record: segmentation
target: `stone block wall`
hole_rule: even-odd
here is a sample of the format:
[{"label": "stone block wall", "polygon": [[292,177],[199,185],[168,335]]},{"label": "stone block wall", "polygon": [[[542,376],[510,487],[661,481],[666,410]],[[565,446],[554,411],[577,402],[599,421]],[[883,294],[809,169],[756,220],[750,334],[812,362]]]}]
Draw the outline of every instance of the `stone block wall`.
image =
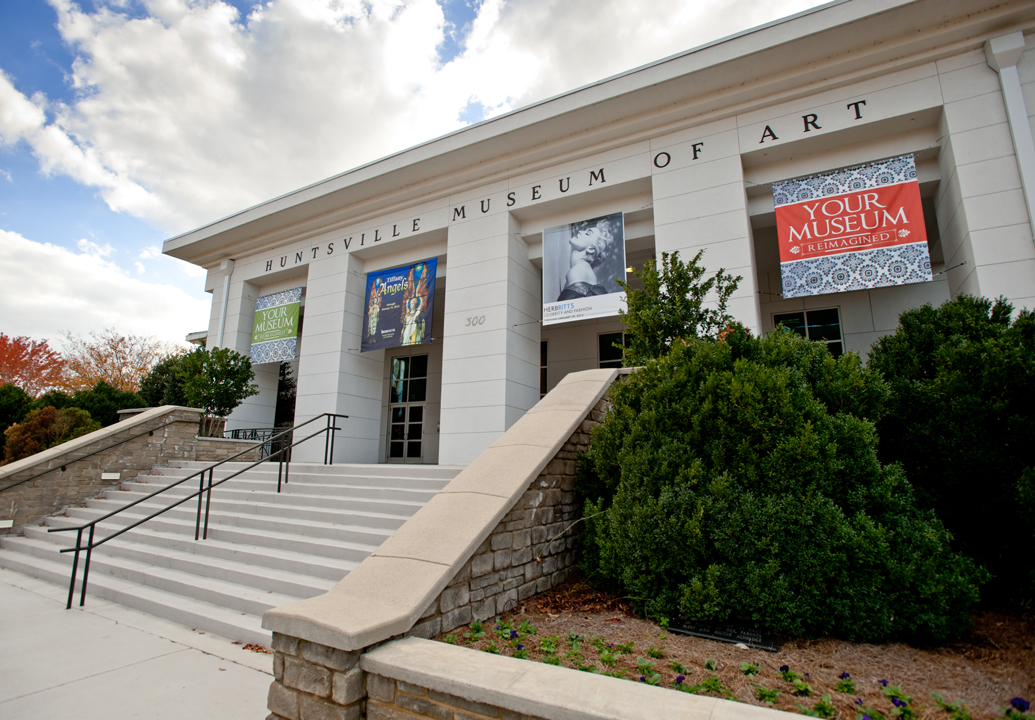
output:
[{"label": "stone block wall", "polygon": [[[221,438],[197,437],[195,451],[194,460],[205,462],[217,462],[222,461],[255,445],[259,441]],[[236,458],[233,462],[256,462],[259,458],[259,448],[256,448]]]},{"label": "stone block wall", "polygon": [[367,720],[408,720],[415,717],[436,720],[534,720],[533,716],[526,715],[493,705],[465,699],[461,697],[367,672],[366,676],[367,698]]},{"label": "stone block wall", "polygon": [[409,634],[415,636],[429,638],[467,624],[476,619],[485,620],[515,608],[519,603],[564,581],[576,560],[577,529],[570,527],[582,514],[574,492],[577,453],[588,449],[592,430],[602,420],[609,401],[601,399],[542,472],[534,479],[515,505],[425,612]]},{"label": "stone block wall", "polygon": [[[13,520],[13,528],[0,529],[3,534],[16,532],[24,525],[37,523],[69,506],[78,505],[110,488],[171,460],[194,460],[199,411],[185,408],[176,408],[138,423],[119,423],[0,469],[0,488],[45,471],[49,471],[38,477],[0,492],[0,519]],[[88,454],[138,434],[144,433],[155,427],[152,435],[146,434],[84,458]],[[102,480],[102,473],[119,473],[119,480]],[[164,427],[157,427],[171,420],[176,422]]]},{"label": "stone block wall", "polygon": [[366,713],[366,696],[365,675],[359,666],[360,651],[347,652],[275,633],[273,637],[274,663],[274,681],[269,688],[268,707],[272,712],[268,717],[273,720],[358,720]]}]

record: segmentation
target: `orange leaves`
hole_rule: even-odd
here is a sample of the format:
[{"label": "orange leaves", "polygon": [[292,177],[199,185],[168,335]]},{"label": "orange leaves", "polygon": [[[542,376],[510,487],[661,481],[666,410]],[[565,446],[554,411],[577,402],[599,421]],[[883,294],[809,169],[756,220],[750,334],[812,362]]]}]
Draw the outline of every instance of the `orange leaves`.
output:
[{"label": "orange leaves", "polygon": [[34,398],[49,390],[62,384],[64,375],[64,360],[59,353],[51,349],[46,341],[35,341],[26,336],[13,337],[0,333],[0,385],[11,383],[21,388]]}]

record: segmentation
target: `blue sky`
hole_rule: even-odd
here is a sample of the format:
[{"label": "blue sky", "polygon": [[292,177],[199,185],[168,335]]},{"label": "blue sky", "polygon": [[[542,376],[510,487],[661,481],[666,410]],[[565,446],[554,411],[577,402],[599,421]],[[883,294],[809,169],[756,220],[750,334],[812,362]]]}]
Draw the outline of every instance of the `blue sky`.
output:
[{"label": "blue sky", "polygon": [[175,341],[208,325],[210,296],[203,291],[204,271],[160,255],[161,241],[268,198],[497,114],[817,4],[814,0],[448,0],[86,0],[21,0],[0,3],[0,308],[6,321],[0,332],[59,342],[64,331],[84,334],[106,326]]}]

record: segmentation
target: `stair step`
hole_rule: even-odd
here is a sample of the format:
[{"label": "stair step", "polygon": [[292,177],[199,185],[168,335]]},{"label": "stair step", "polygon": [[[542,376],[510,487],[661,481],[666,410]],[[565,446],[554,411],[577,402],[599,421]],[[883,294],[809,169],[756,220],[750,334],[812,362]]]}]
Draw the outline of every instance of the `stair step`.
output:
[{"label": "stair step", "polygon": [[[269,633],[261,629],[261,615],[267,609],[327,592],[445,486],[462,468],[378,466],[343,466],[291,463],[291,481],[276,493],[277,465],[268,463],[242,473],[212,491],[207,538],[195,542],[197,499],[185,499],[198,488],[198,480],[190,475],[210,466],[206,463],[176,462],[143,475],[46,521],[46,526],[23,527],[20,535],[0,537],[0,566],[68,587],[73,554],[58,552],[75,543],[74,532],[50,533],[51,529],[74,528],[126,507],[96,526],[95,541],[123,532],[92,551],[88,596],[109,600],[201,630],[243,642],[270,645]],[[248,464],[224,463],[214,473],[216,480],[240,471]],[[131,529],[127,528],[179,500],[185,502]],[[81,577],[85,558],[81,553],[79,571]]]}]

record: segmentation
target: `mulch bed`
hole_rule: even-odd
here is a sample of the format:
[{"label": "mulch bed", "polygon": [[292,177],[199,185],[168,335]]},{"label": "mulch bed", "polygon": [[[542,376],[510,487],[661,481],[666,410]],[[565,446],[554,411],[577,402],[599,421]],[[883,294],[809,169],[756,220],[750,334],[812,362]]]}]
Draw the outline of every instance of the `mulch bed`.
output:
[{"label": "mulch bed", "polygon": [[[767,706],[798,713],[811,708],[828,693],[839,720],[855,720],[860,711],[856,698],[891,719],[894,706],[881,691],[880,679],[897,686],[912,699],[910,707],[918,720],[949,720],[950,716],[933,701],[931,691],[939,692],[948,703],[961,702],[975,720],[1003,718],[1002,708],[1015,696],[1035,701],[1035,617],[1031,611],[986,611],[975,614],[973,626],[962,640],[947,645],[926,648],[899,643],[876,645],[828,639],[810,640],[780,638],[780,651],[774,653],[665,632],[660,626],[637,617],[623,601],[594,590],[577,577],[549,592],[535,597],[498,619],[484,623],[485,637],[473,642],[464,636],[471,628],[459,628],[438,638],[483,651],[492,643],[502,655],[513,655],[519,642],[530,660],[544,660],[540,640],[556,635],[560,664],[567,667],[595,665],[597,671],[624,672],[626,680],[639,681],[643,672],[636,659],[655,662],[650,671],[661,674],[659,685],[671,688],[679,674],[685,675],[684,685],[695,685],[716,676],[735,700],[756,705],[767,705],[757,699],[758,687],[780,691],[775,702]],[[794,686],[781,676],[780,667],[785,665],[806,679],[812,690],[810,697],[793,696]],[[537,631],[505,642],[495,630],[497,622],[508,622],[516,632],[525,620]],[[616,654],[614,666],[602,664],[594,638],[604,639],[596,644],[613,653],[610,645],[634,644],[629,654]],[[837,692],[838,674],[849,673],[857,691],[853,694]],[[741,663],[758,664],[760,672],[752,677],[741,673]],[[569,636],[581,636],[577,658],[564,656],[572,649]],[[715,660],[716,670],[705,670],[707,660]],[[673,663],[683,666],[674,671]]]}]

